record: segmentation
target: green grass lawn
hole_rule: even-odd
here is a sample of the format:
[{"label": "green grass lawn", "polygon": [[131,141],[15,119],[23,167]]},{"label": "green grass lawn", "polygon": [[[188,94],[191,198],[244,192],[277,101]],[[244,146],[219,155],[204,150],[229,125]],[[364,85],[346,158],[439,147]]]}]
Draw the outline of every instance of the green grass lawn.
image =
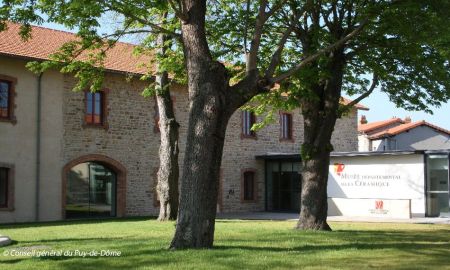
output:
[{"label": "green grass lawn", "polygon": [[[10,235],[16,241],[15,245],[0,249],[0,269],[106,269],[110,270],[119,269],[255,269],[362,269],[370,268],[389,269],[450,269],[450,225],[357,223],[331,223],[334,232],[305,232],[293,230],[294,221],[240,221],[220,220],[216,221],[216,233],[215,248],[211,250],[197,250],[167,251],[174,229],[174,223],[160,223],[154,220],[144,219],[125,219],[121,220],[86,221],[33,224],[6,225],[0,226],[0,234]],[[122,255],[118,257],[13,257],[4,255],[4,251],[23,250],[23,247],[33,247],[41,249],[71,251],[112,250],[121,251]]]}]

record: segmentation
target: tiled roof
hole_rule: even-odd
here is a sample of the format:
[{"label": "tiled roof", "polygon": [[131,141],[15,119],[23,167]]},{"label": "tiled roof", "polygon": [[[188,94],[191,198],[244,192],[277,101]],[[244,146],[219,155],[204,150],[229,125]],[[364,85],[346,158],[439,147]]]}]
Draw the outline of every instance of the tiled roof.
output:
[{"label": "tiled roof", "polygon": [[[36,26],[32,26],[31,39],[24,41],[19,35],[19,24],[12,23],[8,23],[8,29],[4,31],[0,32],[0,55],[19,57],[32,60],[49,60],[49,55],[56,52],[64,43],[78,39],[73,33],[72,33]],[[146,74],[146,69],[142,64],[149,63],[151,58],[145,55],[133,56],[134,45],[122,42],[118,42],[115,46],[107,51],[104,67],[108,70],[113,71],[127,73],[142,74]]]},{"label": "tiled roof", "polygon": [[[361,104],[358,103],[354,105],[355,108],[359,110],[369,110],[369,108]],[[341,98],[341,104],[346,105],[347,105],[352,102],[352,100],[342,97]]]},{"label": "tiled roof", "polygon": [[368,133],[374,130],[389,126],[396,123],[403,124],[404,122],[402,119],[398,118],[393,118],[387,120],[379,121],[365,124],[361,124],[358,126],[358,130],[359,132]]},{"label": "tiled roof", "polygon": [[393,136],[420,126],[426,126],[445,134],[450,135],[450,131],[437,126],[429,123],[423,120],[423,121],[414,122],[402,124],[382,131],[371,135],[368,137],[371,139],[377,139],[390,136]]}]

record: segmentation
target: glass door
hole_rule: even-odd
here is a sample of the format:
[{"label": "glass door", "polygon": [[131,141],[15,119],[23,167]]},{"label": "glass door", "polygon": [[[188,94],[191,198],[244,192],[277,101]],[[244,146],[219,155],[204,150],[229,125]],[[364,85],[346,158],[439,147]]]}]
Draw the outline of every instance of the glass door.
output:
[{"label": "glass door", "polygon": [[92,162],[77,164],[69,171],[67,179],[66,196],[66,206],[65,210],[66,214],[66,218],[78,218],[101,217],[111,217],[116,216],[116,174],[108,168],[100,164]]},{"label": "glass door", "polygon": [[90,175],[89,173],[90,181],[90,216],[102,217],[115,216],[115,196],[116,193],[115,188],[115,174],[107,168],[101,165],[93,163],[90,163],[89,166]]},{"label": "glass door", "polygon": [[449,180],[449,159],[448,155],[427,155],[427,190],[426,194],[427,198],[427,216],[434,217],[450,217],[450,213]]},{"label": "glass door", "polygon": [[277,162],[269,162],[266,168],[266,184],[267,191],[266,195],[267,205],[267,210],[270,211],[293,212],[298,212],[300,208],[301,185],[300,164],[299,162],[276,161]]}]

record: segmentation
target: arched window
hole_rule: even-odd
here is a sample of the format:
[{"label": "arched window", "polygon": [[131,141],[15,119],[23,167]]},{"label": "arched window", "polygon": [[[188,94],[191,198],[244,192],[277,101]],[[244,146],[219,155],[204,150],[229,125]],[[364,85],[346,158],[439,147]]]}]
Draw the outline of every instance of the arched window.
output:
[{"label": "arched window", "polygon": [[76,159],[68,163],[63,169],[63,217],[68,218],[110,217],[121,217],[125,216],[126,204],[126,169],[118,162],[106,156],[95,154],[91,154]]},{"label": "arched window", "polygon": [[84,162],[86,163],[81,163],[71,168],[68,173],[66,189],[66,218],[102,217],[112,217],[116,216],[116,193],[117,188],[116,173],[104,165],[94,162]]}]

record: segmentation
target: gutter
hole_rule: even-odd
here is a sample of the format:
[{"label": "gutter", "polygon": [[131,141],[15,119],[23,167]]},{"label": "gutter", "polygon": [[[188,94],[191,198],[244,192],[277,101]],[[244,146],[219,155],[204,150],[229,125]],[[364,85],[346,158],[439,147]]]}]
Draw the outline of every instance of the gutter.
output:
[{"label": "gutter", "polygon": [[35,171],[36,179],[36,183],[35,204],[35,221],[39,221],[40,213],[40,182],[41,160],[41,121],[42,99],[42,80],[43,72],[38,74],[37,83],[37,97],[36,128],[36,173]]}]

